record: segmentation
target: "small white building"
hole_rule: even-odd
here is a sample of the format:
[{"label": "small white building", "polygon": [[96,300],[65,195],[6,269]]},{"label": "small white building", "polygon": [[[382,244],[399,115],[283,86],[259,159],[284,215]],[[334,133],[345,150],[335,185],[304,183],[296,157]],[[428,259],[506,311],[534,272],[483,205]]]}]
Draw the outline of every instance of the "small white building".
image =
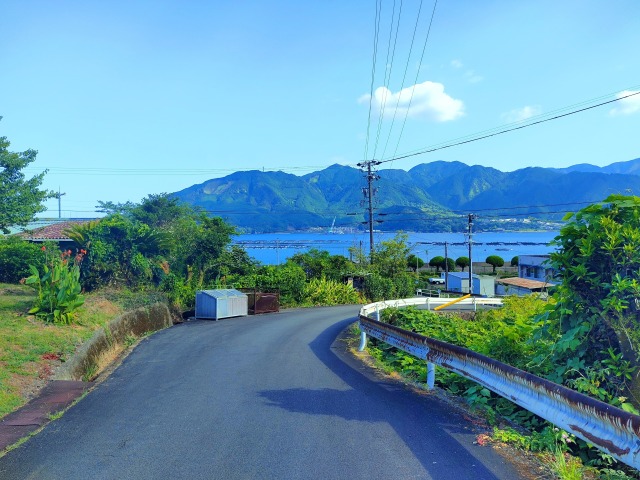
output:
[{"label": "small white building", "polygon": [[[473,274],[472,278],[473,286],[473,293],[489,297],[493,297],[495,294],[495,278],[492,276],[477,275]],[[465,293],[469,293],[469,272],[448,272],[448,290],[451,291]],[[441,278],[445,279],[445,273],[441,273]]]}]

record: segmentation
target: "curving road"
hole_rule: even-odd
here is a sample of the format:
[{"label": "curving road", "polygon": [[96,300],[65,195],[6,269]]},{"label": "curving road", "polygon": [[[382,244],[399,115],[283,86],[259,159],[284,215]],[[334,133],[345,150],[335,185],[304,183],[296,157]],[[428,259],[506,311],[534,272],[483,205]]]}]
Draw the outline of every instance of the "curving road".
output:
[{"label": "curving road", "polygon": [[359,306],[289,310],[283,313],[218,321],[191,321],[158,333],[143,341],[113,374],[73,408],[20,447],[0,459],[0,479],[246,479],[516,479],[520,474],[490,448],[474,445],[474,430],[458,413],[431,395],[418,395],[392,381],[380,379],[346,353],[337,335],[356,318]]}]

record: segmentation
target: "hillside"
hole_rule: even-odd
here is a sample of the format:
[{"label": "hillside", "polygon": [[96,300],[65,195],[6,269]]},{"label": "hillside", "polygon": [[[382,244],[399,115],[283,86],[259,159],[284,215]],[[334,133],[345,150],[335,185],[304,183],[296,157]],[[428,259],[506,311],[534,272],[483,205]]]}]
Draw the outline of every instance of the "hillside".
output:
[{"label": "hillside", "polygon": [[[557,222],[568,211],[564,204],[575,203],[574,210],[585,204],[601,200],[613,193],[640,194],[640,158],[626,162],[619,162],[603,167],[581,164],[561,169],[530,167],[509,172],[502,172],[493,168],[454,162],[437,161],[416,166],[408,171],[397,169],[381,169],[375,187],[376,219],[384,223],[376,223],[376,228],[387,230],[423,231],[458,231],[464,228],[467,213],[479,212],[477,227],[484,229],[509,228],[544,228],[547,221]],[[173,194],[182,201],[202,208],[211,214],[222,216],[242,230],[250,232],[288,231],[310,229],[327,229],[334,221],[337,228],[364,229],[366,203],[362,188],[366,186],[363,172],[356,168],[336,164],[325,169],[302,176],[278,172],[242,171],[220,178],[209,180]],[[558,228],[556,223],[548,228]]]}]

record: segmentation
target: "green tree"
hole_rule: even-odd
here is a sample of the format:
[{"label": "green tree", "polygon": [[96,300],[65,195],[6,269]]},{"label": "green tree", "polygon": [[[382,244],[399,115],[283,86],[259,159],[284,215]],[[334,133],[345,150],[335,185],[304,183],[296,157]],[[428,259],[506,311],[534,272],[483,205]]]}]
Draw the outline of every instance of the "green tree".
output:
[{"label": "green tree", "polygon": [[445,265],[445,261],[444,257],[440,256],[435,256],[429,261],[429,265],[436,268],[436,272],[439,272],[440,268],[444,269]]},{"label": "green tree", "polygon": [[381,242],[375,247],[373,258],[373,266],[374,270],[384,277],[391,278],[405,272],[407,268],[407,258],[410,250],[407,245],[408,235],[403,233],[399,233],[391,240]]},{"label": "green tree", "polygon": [[407,266],[417,272],[417,270],[423,267],[425,262],[419,257],[413,254],[411,254],[407,259]]},{"label": "green tree", "polygon": [[384,277],[376,273],[371,274],[366,276],[364,283],[364,291],[367,298],[374,302],[378,301],[387,300],[393,298],[394,288],[393,281],[389,278]]},{"label": "green tree", "polygon": [[470,264],[470,260],[469,258],[465,256],[460,256],[462,257],[458,257],[455,261],[455,265],[459,266],[463,272]]},{"label": "green tree", "polygon": [[246,250],[236,245],[232,245],[229,249],[224,250],[219,259],[220,266],[220,273],[225,276],[229,276],[233,278],[240,276],[248,276],[254,274],[258,266],[258,262],[247,254]]},{"label": "green tree", "polygon": [[451,272],[455,271],[455,262],[452,258],[448,257],[447,257],[445,261],[446,262],[443,267],[444,269],[446,265],[446,267],[449,272]]},{"label": "green tree", "polygon": [[519,256],[515,256],[511,259],[510,264],[512,267],[520,265],[519,264]]},{"label": "green tree", "polygon": [[497,267],[502,267],[504,264],[504,259],[501,257],[497,255],[491,255],[486,258],[485,262],[492,266],[493,268],[493,273],[495,273]]},{"label": "green tree", "polygon": [[10,143],[6,137],[0,137],[0,231],[5,234],[9,233],[9,226],[24,226],[29,222],[33,220],[36,214],[47,209],[42,203],[46,200],[55,196],[54,192],[40,189],[46,171],[29,179],[25,178],[23,169],[36,160],[37,150],[27,150],[23,152],[9,152]]},{"label": "green tree", "polygon": [[345,257],[341,255],[331,255],[327,250],[310,249],[309,251],[295,254],[288,260],[302,267],[306,274],[308,279],[319,279],[324,278],[336,281],[342,281],[342,275],[353,269],[353,264]]},{"label": "green tree", "polygon": [[183,203],[178,199],[166,193],[160,194],[150,194],[137,205],[131,209],[130,214],[134,219],[152,227],[160,228],[167,227],[181,218],[198,215],[199,209]]},{"label": "green tree", "polygon": [[551,254],[550,262],[561,282],[547,311],[540,319],[544,326],[542,337],[553,341],[554,348],[549,357],[552,367],[551,380],[562,381],[589,393],[607,392],[607,400],[619,398],[632,378],[637,379],[631,389],[634,397],[639,398],[637,376],[631,377],[630,364],[636,365],[640,346],[640,219],[640,197],[613,195],[603,201],[564,217],[567,222],[555,239],[556,251]]}]

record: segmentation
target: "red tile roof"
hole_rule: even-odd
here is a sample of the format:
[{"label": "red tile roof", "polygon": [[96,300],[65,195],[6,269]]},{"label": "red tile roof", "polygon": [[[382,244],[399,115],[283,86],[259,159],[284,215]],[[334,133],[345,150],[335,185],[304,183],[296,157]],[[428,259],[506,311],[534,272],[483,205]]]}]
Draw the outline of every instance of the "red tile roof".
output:
[{"label": "red tile roof", "polygon": [[70,241],[69,237],[63,233],[67,229],[75,225],[83,224],[92,220],[73,220],[71,221],[58,222],[42,227],[40,227],[30,231],[24,232],[19,235],[27,240],[34,241],[45,241],[49,240],[54,241]]},{"label": "red tile roof", "polygon": [[540,281],[521,278],[517,277],[510,278],[496,279],[496,283],[501,283],[507,285],[512,285],[518,287],[526,288],[532,290],[537,290],[547,288],[554,286],[554,285],[549,283]]}]

